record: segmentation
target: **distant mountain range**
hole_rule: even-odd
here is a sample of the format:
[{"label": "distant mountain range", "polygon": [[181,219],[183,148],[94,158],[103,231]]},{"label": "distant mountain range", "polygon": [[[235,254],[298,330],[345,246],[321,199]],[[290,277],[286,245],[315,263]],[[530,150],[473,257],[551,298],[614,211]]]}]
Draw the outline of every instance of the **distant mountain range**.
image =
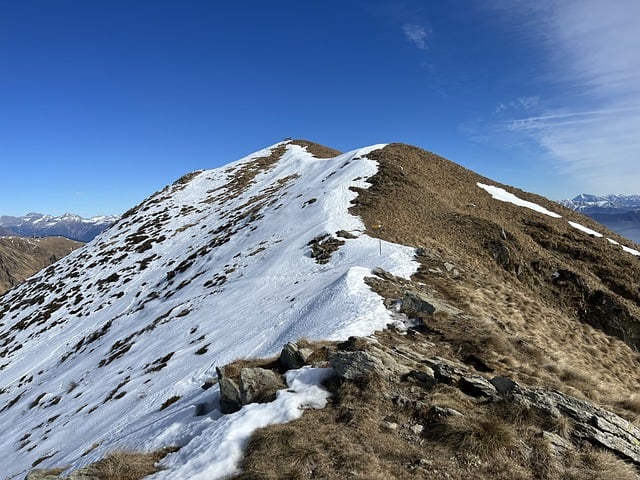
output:
[{"label": "distant mountain range", "polygon": [[618,195],[614,194],[603,196],[598,196],[587,194],[581,194],[570,200],[562,200],[558,202],[565,206],[590,217],[617,233],[630,239],[637,243],[640,243],[640,195]]},{"label": "distant mountain range", "polygon": [[119,216],[97,216],[86,219],[74,214],[69,213],[56,217],[39,213],[29,213],[23,217],[0,216],[0,236],[44,237],[55,236],[61,236],[81,242],[88,242],[106,229],[118,220]]}]

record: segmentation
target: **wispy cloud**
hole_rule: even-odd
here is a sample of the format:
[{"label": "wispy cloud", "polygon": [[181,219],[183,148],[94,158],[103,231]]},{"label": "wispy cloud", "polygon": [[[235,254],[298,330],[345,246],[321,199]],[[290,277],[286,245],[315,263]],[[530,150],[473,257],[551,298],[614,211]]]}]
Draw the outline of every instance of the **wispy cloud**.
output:
[{"label": "wispy cloud", "polygon": [[428,47],[426,41],[428,34],[428,30],[424,27],[417,24],[413,24],[406,23],[402,27],[405,37],[418,48],[425,51]]},{"label": "wispy cloud", "polygon": [[503,102],[499,102],[496,107],[495,112],[500,113],[506,111],[523,111],[527,112],[538,109],[540,106],[540,98],[537,96],[524,96],[511,101]]},{"label": "wispy cloud", "polygon": [[516,100],[499,104],[494,112],[507,116],[510,112],[512,117],[504,121],[503,126],[511,132],[526,136],[548,151],[561,170],[576,179],[576,183],[596,193],[638,193],[640,189],[640,54],[640,31],[636,22],[640,17],[640,3],[636,0],[617,0],[613,2],[603,2],[599,0],[540,0],[535,8],[527,9],[523,19],[520,1],[503,2],[501,7],[529,31],[529,40],[542,45],[548,55],[541,78],[551,93],[531,106],[530,112]]}]

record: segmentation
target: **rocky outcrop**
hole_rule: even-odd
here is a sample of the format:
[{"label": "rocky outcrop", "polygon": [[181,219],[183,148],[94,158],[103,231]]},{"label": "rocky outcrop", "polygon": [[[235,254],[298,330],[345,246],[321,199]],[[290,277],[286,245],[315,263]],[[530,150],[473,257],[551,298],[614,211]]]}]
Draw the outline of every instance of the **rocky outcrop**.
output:
[{"label": "rocky outcrop", "polygon": [[220,409],[223,414],[233,413],[239,410],[242,406],[240,390],[237,382],[228,375],[225,367],[218,367],[216,369],[218,380],[220,395]]},{"label": "rocky outcrop", "polygon": [[240,372],[239,382],[240,398],[241,404],[246,405],[252,403],[264,403],[273,401],[278,390],[287,388],[281,376],[274,371],[262,368],[243,368]]},{"label": "rocky outcrop", "polygon": [[513,391],[508,394],[513,401],[528,405],[554,418],[560,418],[564,417],[574,422],[574,435],[595,444],[608,449],[625,459],[640,465],[640,430],[635,425],[608,411],[587,402],[560,392],[521,388],[517,384]]},{"label": "rocky outcrop", "polygon": [[318,264],[324,264],[328,263],[333,253],[338,250],[340,246],[344,245],[345,241],[328,235],[323,235],[316,237],[307,244],[311,249],[310,256],[315,259]]},{"label": "rocky outcrop", "polygon": [[472,372],[463,365],[438,357],[423,360],[429,368],[422,371],[412,371],[408,376],[428,387],[440,382],[456,387],[466,394],[475,397],[483,398],[490,402],[503,401],[513,402],[537,411],[549,417],[558,419],[565,418],[573,424],[573,436],[610,450],[620,457],[640,466],[640,430],[636,426],[611,412],[596,406],[589,402],[557,391],[523,387],[508,377],[498,376],[488,379],[481,375]]},{"label": "rocky outcrop", "polygon": [[381,372],[384,368],[382,362],[375,356],[369,352],[361,351],[349,352],[351,351],[339,351],[330,358],[330,364],[334,369],[339,377],[348,380],[356,380],[356,379]]},{"label": "rocky outcrop", "polygon": [[402,299],[401,304],[400,311],[410,317],[414,317],[419,313],[432,314],[436,311],[435,307],[426,296],[418,292],[410,291],[406,291]]},{"label": "rocky outcrop", "polygon": [[297,369],[300,368],[308,363],[309,359],[313,353],[313,350],[299,347],[296,343],[288,342],[283,348],[280,355],[279,360],[280,365],[283,370]]},{"label": "rocky outcrop", "polygon": [[[409,369],[403,376],[404,380],[426,389],[430,389],[440,383],[455,387],[465,394],[489,403],[502,402],[509,402],[537,412],[548,418],[568,420],[573,426],[572,435],[577,442],[582,440],[609,450],[624,459],[640,465],[640,430],[636,426],[613,413],[584,400],[557,391],[526,387],[505,376],[486,377],[457,362],[440,357],[421,358],[421,369]],[[337,351],[330,358],[330,364],[335,370],[338,377],[345,381],[352,381],[372,375],[385,375],[390,372],[383,359],[387,354],[374,346],[365,351]],[[540,432],[558,452],[571,448],[572,443],[551,432]],[[436,406],[429,411],[427,416],[438,419],[463,414],[455,410]],[[396,366],[395,374],[402,369]]]},{"label": "rocky outcrop", "polygon": [[241,409],[245,405],[252,403],[263,403],[273,401],[277,391],[286,387],[282,377],[274,371],[263,368],[244,368],[240,369],[239,376],[235,378],[229,375],[226,367],[218,367],[217,371],[220,388],[220,404],[221,412],[225,414],[233,413]]}]

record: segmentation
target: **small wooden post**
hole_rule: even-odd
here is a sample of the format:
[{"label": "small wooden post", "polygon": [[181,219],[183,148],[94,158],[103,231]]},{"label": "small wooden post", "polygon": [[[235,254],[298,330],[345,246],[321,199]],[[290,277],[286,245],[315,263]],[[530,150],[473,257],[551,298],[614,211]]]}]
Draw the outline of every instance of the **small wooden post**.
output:
[{"label": "small wooden post", "polygon": [[[382,225],[380,221],[376,221],[376,222],[373,227],[376,231],[379,236],[379,234],[382,228]],[[381,248],[381,240],[379,237],[379,255],[381,256],[382,253]]]}]

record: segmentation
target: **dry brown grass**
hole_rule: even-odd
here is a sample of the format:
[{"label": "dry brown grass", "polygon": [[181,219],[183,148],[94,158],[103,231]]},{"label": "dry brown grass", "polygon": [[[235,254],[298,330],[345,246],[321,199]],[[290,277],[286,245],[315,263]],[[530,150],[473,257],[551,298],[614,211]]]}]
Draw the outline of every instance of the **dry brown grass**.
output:
[{"label": "dry brown grass", "polygon": [[168,448],[160,451],[147,453],[139,452],[114,451],[101,460],[91,465],[84,469],[83,474],[94,480],[139,480],[145,477],[161,470],[161,468],[157,466],[157,462],[163,458],[168,454],[177,450],[174,448]]},{"label": "dry brown grass", "polygon": [[0,236],[0,295],[45,267],[55,262],[83,244],[63,237],[51,237],[35,239],[11,237],[5,238]]},{"label": "dry brown grass", "polygon": [[245,359],[239,358],[224,366],[224,372],[227,377],[234,379],[239,377],[240,371],[244,368],[261,368],[273,370],[278,370],[279,366],[278,361],[278,357],[271,357],[269,358],[257,358]]},{"label": "dry brown grass", "polygon": [[572,464],[567,467],[563,477],[569,480],[638,480],[638,474],[635,468],[621,460],[611,453],[594,447],[589,447],[582,453],[578,455],[574,455]]}]

